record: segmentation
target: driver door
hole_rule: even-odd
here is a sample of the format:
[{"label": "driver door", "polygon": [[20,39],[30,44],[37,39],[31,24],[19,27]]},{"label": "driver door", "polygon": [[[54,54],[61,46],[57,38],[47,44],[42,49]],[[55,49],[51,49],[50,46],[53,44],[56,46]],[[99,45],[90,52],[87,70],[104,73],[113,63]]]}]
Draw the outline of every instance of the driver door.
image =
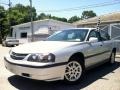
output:
[{"label": "driver door", "polygon": [[[94,65],[102,61],[102,56],[101,58],[102,54],[103,50],[102,52],[103,48],[103,44],[100,40],[100,36],[98,32],[94,30],[93,30],[91,31],[90,32],[87,39],[88,42],[88,46],[85,52],[86,52],[86,57],[85,55],[86,62],[85,63],[87,67]],[[98,41],[93,42],[89,41],[91,37],[99,39],[98,40]]]}]

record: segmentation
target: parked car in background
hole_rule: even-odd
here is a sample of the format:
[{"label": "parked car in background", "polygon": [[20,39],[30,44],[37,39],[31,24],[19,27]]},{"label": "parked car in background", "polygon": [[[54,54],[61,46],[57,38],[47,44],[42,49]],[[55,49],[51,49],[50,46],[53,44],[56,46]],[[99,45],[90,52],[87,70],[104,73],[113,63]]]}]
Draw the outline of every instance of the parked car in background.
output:
[{"label": "parked car in background", "polygon": [[15,46],[19,45],[19,40],[18,40],[13,37],[6,37],[6,39],[2,40],[2,46],[14,46],[17,45]]},{"label": "parked car in background", "polygon": [[23,77],[40,80],[49,81],[60,80],[64,80],[69,83],[75,83],[81,80],[83,75],[84,75],[84,71],[102,64],[106,62],[113,64],[115,61],[116,48],[114,45],[114,40],[110,40],[109,35],[103,31],[98,31],[94,28],[76,28],[72,29],[59,31],[48,37],[46,41],[41,41],[20,45],[16,47],[11,49],[8,55],[5,56],[5,67],[10,71],[14,73]]}]

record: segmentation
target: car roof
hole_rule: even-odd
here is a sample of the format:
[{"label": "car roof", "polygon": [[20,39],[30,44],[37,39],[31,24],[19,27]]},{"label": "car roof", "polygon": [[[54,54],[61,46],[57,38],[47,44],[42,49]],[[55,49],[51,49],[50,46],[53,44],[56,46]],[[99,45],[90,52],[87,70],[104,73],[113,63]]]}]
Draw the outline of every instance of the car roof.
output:
[{"label": "car roof", "polygon": [[75,30],[85,29],[92,30],[97,28],[70,28],[68,29],[64,29],[66,30],[70,30],[74,29]]}]

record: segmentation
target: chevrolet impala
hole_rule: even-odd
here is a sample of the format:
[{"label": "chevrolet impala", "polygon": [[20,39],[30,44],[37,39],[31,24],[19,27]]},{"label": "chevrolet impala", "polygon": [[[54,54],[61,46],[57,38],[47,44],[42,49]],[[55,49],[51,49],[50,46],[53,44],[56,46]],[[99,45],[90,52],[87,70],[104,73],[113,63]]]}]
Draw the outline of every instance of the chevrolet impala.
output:
[{"label": "chevrolet impala", "polygon": [[5,61],[5,67],[10,71],[17,75],[28,78],[33,79],[48,81],[60,80],[64,80],[65,82],[72,83],[77,83],[75,82],[81,81],[82,77],[84,74],[85,70],[92,68],[107,62],[108,63],[113,64],[115,61],[116,48],[114,45],[114,41],[110,39],[109,35],[104,31],[100,30],[99,31],[94,28],[74,28],[72,29],[64,30],[56,32],[45,40],[43,41],[39,41],[20,45],[11,49],[8,54],[4,57]]}]

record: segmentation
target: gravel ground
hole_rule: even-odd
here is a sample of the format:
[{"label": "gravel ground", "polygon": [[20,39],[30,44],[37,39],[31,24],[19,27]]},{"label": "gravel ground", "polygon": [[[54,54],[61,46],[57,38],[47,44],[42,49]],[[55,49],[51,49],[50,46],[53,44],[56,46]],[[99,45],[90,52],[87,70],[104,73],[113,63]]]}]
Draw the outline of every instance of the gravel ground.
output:
[{"label": "gravel ground", "polygon": [[46,82],[34,80],[32,80],[24,78],[18,76],[13,74],[7,70],[6,70],[4,66],[4,62],[3,58],[6,53],[10,50],[10,47],[2,47],[0,44],[0,90],[120,90],[120,59],[117,55],[116,62],[113,66],[112,64],[112,66],[105,64],[101,66],[91,70],[86,73],[84,78],[82,82],[76,85],[67,85],[62,82],[63,81]]}]

